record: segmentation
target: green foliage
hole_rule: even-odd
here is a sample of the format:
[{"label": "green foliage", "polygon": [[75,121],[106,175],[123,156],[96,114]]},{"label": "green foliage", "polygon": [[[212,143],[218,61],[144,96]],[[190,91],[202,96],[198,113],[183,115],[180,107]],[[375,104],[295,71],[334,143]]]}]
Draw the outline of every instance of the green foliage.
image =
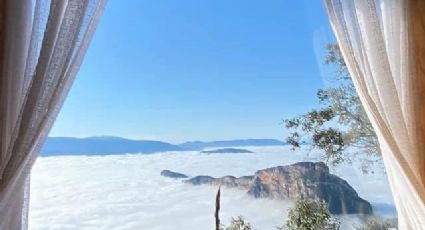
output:
[{"label": "green foliage", "polygon": [[232,218],[231,222],[229,227],[226,228],[226,230],[253,230],[253,228],[250,223],[246,222],[242,216],[238,216],[236,219]]},{"label": "green foliage", "polygon": [[[287,140],[288,144],[292,145],[293,150],[300,148],[303,141],[307,140],[311,142],[311,146],[324,152],[323,158],[329,165],[334,166],[339,164],[345,161],[349,163],[356,159],[362,163],[362,170],[367,173],[370,168],[370,165],[380,161],[380,153],[377,138],[372,126],[366,115],[349,74],[347,68],[337,45],[331,44],[327,46],[327,54],[325,63],[331,66],[335,69],[334,83],[333,87],[322,89],[317,92],[317,96],[320,103],[319,107],[299,116],[284,120],[284,125],[290,132]],[[355,153],[347,153],[348,147],[356,147]]]},{"label": "green foliage", "polygon": [[289,210],[288,217],[285,225],[276,229],[283,230],[310,230],[314,229],[327,230],[340,230],[340,223],[336,219],[332,218],[326,203],[322,201],[308,200],[301,200],[296,203],[295,207]]},{"label": "green foliage", "polygon": [[360,230],[386,230],[390,228],[397,228],[397,219],[384,219],[377,217],[372,217],[374,218],[370,218],[360,227],[355,227],[355,229]]}]

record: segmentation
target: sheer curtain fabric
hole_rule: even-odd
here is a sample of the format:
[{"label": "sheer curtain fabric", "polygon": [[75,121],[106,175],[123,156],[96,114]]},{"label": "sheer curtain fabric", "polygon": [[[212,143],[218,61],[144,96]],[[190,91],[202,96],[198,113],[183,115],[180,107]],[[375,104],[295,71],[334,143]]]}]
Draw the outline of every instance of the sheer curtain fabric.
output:
[{"label": "sheer curtain fabric", "polygon": [[425,225],[425,91],[425,20],[424,15],[425,11],[424,2],[420,0],[325,0],[328,15],[341,50],[359,95],[378,136],[386,170],[397,208],[399,224],[399,229],[424,229]]},{"label": "sheer curtain fabric", "polygon": [[0,229],[27,229],[28,222],[29,176],[31,168],[39,153],[41,147],[60,109],[78,70],[105,4],[104,0],[0,0],[0,137]]}]

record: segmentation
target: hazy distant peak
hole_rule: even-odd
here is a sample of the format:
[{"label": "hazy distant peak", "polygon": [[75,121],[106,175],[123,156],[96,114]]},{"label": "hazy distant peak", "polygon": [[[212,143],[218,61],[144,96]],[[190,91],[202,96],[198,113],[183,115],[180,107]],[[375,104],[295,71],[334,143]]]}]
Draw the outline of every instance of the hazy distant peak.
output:
[{"label": "hazy distant peak", "polygon": [[68,137],[48,137],[41,151],[42,155],[88,155],[97,154],[102,155],[113,154],[136,153],[152,153],[170,151],[201,150],[208,148],[236,147],[239,146],[280,146],[285,144],[284,142],[273,139],[244,139],[226,140],[206,142],[198,141],[193,141],[187,142],[177,145],[161,141],[145,140],[132,140],[115,136],[95,136],[91,137],[82,138]]},{"label": "hazy distant peak", "polygon": [[192,141],[183,143],[179,145],[181,147],[185,149],[192,150],[201,150],[205,148],[214,147],[231,147],[252,146],[278,146],[285,145],[285,142],[279,140],[273,139],[236,139],[232,140],[223,140],[206,142],[198,141]]},{"label": "hazy distant peak", "polygon": [[90,136],[92,137],[81,138],[84,139],[100,140],[128,140],[130,139],[122,138],[124,137],[112,136]]}]

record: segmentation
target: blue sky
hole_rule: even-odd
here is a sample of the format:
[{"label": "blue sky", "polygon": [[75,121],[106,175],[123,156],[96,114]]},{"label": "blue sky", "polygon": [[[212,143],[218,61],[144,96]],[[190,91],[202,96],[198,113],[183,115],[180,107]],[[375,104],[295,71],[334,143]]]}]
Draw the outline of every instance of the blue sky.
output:
[{"label": "blue sky", "polygon": [[282,118],[302,113],[317,104],[315,96],[316,90],[323,86],[321,57],[324,44],[333,39],[321,1],[270,0],[266,1],[206,0],[109,0],[103,16],[73,87],[49,136],[69,136],[82,137],[98,135],[111,135],[137,139],[152,139],[176,142],[191,140],[210,140],[244,138],[285,138],[285,131],[280,124]]}]

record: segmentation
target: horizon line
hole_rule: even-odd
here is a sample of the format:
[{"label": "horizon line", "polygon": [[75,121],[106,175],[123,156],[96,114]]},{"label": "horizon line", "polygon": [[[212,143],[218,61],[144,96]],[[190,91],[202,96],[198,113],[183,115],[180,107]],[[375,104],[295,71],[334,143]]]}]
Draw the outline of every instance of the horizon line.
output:
[{"label": "horizon line", "polygon": [[138,139],[119,136],[107,135],[94,135],[92,136],[79,137],[75,136],[47,136],[47,138],[72,138],[77,139],[102,138],[117,138],[135,141],[157,141],[171,143],[177,143],[181,144],[185,143],[208,142],[227,141],[246,140],[272,140],[279,141],[285,143],[286,143],[286,141],[282,139],[274,138],[242,138],[222,139],[217,139],[208,141],[206,140],[191,140],[180,142],[173,142],[157,139]]}]

